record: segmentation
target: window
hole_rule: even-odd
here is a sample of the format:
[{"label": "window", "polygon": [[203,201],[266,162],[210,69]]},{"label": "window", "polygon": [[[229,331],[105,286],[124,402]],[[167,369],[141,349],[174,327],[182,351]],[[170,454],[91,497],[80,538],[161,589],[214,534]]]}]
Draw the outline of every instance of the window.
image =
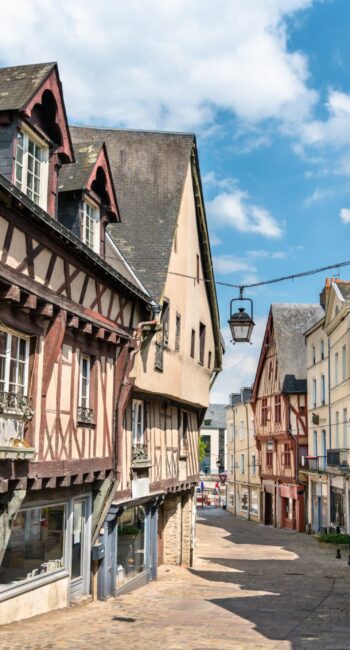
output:
[{"label": "window", "polygon": [[316,352],[315,345],[312,345],[312,364],[315,365],[316,361]]},{"label": "window", "polygon": [[325,405],[326,392],[325,385],[325,377],[322,373],[321,378],[321,404],[324,405]]},{"label": "window", "polygon": [[79,393],[79,407],[86,409],[90,409],[90,357],[86,355],[81,355],[80,364],[80,370]]},{"label": "window", "polygon": [[82,207],[82,240],[89,248],[98,253],[100,252],[99,230],[100,226],[99,220],[100,216],[98,207],[93,205],[89,202],[83,200]]},{"label": "window", "polygon": [[176,320],[175,337],[175,351],[178,352],[180,351],[180,346],[181,326],[181,314],[180,316],[177,312],[176,316]]},{"label": "window", "polygon": [[314,431],[313,434],[313,455],[317,457],[318,455],[318,436],[317,431]]},{"label": "window", "polygon": [[248,489],[242,487],[241,490],[241,511],[246,512],[248,511],[249,498]]},{"label": "window", "polygon": [[262,426],[266,426],[267,425],[268,417],[268,413],[267,398],[263,398],[262,401],[261,420],[261,424]]},{"label": "window", "polygon": [[317,383],[316,379],[313,379],[312,382],[312,396],[313,396],[312,400],[313,404],[313,408],[316,408],[317,404]]},{"label": "window", "polygon": [[345,344],[342,348],[342,381],[345,381],[346,379],[347,374],[346,370],[346,348]]},{"label": "window", "polygon": [[334,384],[337,385],[338,385],[339,381],[339,357],[338,353],[335,353],[334,358]]},{"label": "window", "polygon": [[338,410],[335,414],[335,445],[336,449],[339,449],[339,414]]},{"label": "window", "polygon": [[196,278],[198,284],[200,280],[200,261],[199,256],[197,253],[196,260]]},{"label": "window", "polygon": [[188,452],[188,413],[184,411],[180,410],[179,413],[179,429],[180,451],[180,456],[187,456]]},{"label": "window", "polygon": [[32,135],[29,136],[25,131],[20,131],[17,136],[15,166],[15,185],[33,201],[44,209],[47,209],[48,173],[48,147]]},{"label": "window", "polygon": [[[28,385],[28,368],[29,346],[29,339],[13,332],[0,329],[0,392],[11,393],[18,395],[27,395]],[[14,406],[18,405],[15,402]]]},{"label": "window", "polygon": [[280,394],[275,396],[275,421],[276,423],[280,423],[281,421],[281,398]]},{"label": "window", "polygon": [[343,411],[343,446],[346,450],[348,447],[348,423],[347,408],[344,408]]},{"label": "window", "polygon": [[273,365],[271,360],[269,363],[269,367],[268,378],[271,379],[273,370]]},{"label": "window", "polygon": [[163,329],[163,347],[167,349],[169,342],[169,316],[170,310],[169,301],[165,300],[164,300],[162,305],[161,322]]},{"label": "window", "polygon": [[253,515],[258,515],[259,509],[259,495],[257,490],[251,490],[250,499],[250,513]]},{"label": "window", "polygon": [[147,525],[148,519],[147,512],[144,506],[140,506],[126,509],[118,518],[117,560],[116,587],[119,588],[126,583],[141,573],[146,569],[145,553],[147,534]]},{"label": "window", "polygon": [[20,582],[64,568],[64,537],[66,513],[66,508],[64,504],[54,505],[32,508],[20,510],[12,523],[11,534],[0,569],[0,592],[8,586],[13,586]]},{"label": "window", "polygon": [[144,445],[144,405],[143,401],[139,400],[132,400],[132,443]]},{"label": "window", "polygon": [[273,452],[268,450],[266,453],[266,464],[268,468],[272,468],[273,464]]},{"label": "window", "polygon": [[256,473],[256,458],[255,454],[252,454],[252,475],[254,476]]},{"label": "window", "polygon": [[195,356],[195,330],[192,329],[191,334],[191,343],[190,354],[191,358],[194,358]]},{"label": "window", "polygon": [[206,330],[206,326],[202,323],[200,321],[199,326],[199,363],[203,365],[204,363],[205,346]]},{"label": "window", "polygon": [[324,358],[324,340],[322,339],[320,343],[320,352],[321,360],[325,359]]},{"label": "window", "polygon": [[212,368],[211,367],[212,354],[210,350],[208,353],[208,369]]},{"label": "window", "polygon": [[289,468],[291,467],[291,452],[289,443],[284,443],[283,446],[282,465],[283,463],[284,467]]},{"label": "window", "polygon": [[241,474],[244,474],[244,453],[241,453],[240,458],[240,470]]}]

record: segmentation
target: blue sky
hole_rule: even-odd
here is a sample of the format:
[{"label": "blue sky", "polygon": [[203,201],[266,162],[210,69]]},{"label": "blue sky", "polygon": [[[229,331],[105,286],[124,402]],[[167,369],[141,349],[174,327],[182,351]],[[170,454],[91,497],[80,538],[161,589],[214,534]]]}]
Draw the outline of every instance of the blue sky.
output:
[{"label": "blue sky", "polygon": [[[191,0],[130,0],[70,1],[19,0],[6,8],[0,26],[0,64],[9,65],[58,60],[70,120],[90,124],[196,132],[217,278],[239,284],[293,273],[350,258],[349,242],[350,218],[350,3],[346,0]],[[253,381],[264,326],[270,302],[317,302],[325,277],[320,275],[252,290],[257,325],[252,346],[231,346],[226,326],[230,299],[236,291],[217,287],[221,316],[227,347],[225,369],[215,386],[212,400],[227,401],[228,394]],[[343,278],[350,276],[350,268],[342,271]]]}]

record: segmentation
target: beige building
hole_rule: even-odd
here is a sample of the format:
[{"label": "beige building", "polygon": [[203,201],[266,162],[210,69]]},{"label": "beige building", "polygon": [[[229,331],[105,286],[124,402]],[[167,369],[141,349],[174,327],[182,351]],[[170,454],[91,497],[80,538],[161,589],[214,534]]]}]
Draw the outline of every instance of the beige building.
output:
[{"label": "beige building", "polygon": [[254,417],[250,402],[252,392],[250,388],[242,388],[240,393],[230,394],[230,404],[226,409],[226,414],[228,438],[227,452],[228,462],[227,491],[227,509],[235,515],[255,521],[260,521],[262,515],[261,494],[261,480],[259,474],[259,453],[257,449],[255,440]]},{"label": "beige building", "polygon": [[308,454],[308,522],[314,533],[330,527],[339,528],[344,531],[350,532],[349,489],[350,463],[349,430],[350,400],[350,370],[349,361],[350,339],[350,282],[327,279],[325,287],[321,295],[321,303],[325,311],[324,317],[306,332],[307,356],[309,449]]}]

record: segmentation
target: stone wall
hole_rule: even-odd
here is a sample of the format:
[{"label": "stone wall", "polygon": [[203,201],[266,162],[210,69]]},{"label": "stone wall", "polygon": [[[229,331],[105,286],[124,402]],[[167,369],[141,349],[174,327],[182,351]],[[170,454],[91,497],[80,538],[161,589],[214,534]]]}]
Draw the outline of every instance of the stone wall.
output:
[{"label": "stone wall", "polygon": [[193,523],[192,519],[193,497],[193,492],[186,492],[181,494],[171,495],[166,498],[164,502],[163,544],[164,564],[191,566],[191,561],[192,533]]}]

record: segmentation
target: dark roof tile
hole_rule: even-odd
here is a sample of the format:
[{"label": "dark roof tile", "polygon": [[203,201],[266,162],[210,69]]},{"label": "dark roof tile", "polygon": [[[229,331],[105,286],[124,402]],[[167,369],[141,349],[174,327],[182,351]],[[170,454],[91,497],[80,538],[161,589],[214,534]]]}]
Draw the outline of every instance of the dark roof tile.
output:
[{"label": "dark roof tile", "polygon": [[55,66],[55,63],[43,63],[39,64],[25,65],[10,67],[0,68],[0,111],[19,110],[25,106],[42,83]]}]

